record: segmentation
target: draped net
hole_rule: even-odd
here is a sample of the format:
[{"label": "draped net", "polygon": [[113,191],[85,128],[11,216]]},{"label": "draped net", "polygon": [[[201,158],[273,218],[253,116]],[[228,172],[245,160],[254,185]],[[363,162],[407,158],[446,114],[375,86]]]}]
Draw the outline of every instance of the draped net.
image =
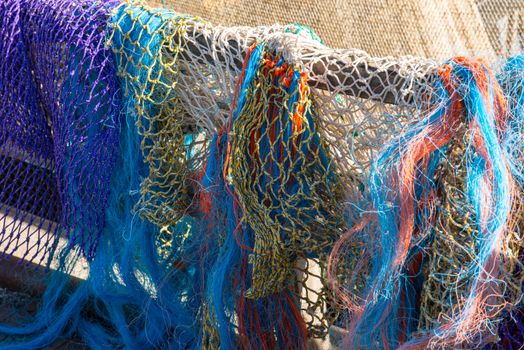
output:
[{"label": "draped net", "polygon": [[[517,348],[523,341],[515,330],[522,329],[522,240],[521,233],[523,60],[519,55],[490,69],[483,61],[458,57],[442,62],[410,56],[378,58],[356,49],[329,49],[309,28],[294,24],[263,27],[218,27],[202,19],[137,3],[9,0],[0,5],[1,31],[7,39],[0,44],[1,112],[0,200],[3,214],[0,246],[4,255],[19,254],[26,260],[48,265],[70,251],[85,258],[90,274],[73,295],[64,289],[57,292],[82,306],[65,310],[57,317],[65,326],[34,333],[34,345],[50,341],[71,327],[93,348],[97,338],[104,346],[201,348],[302,348],[330,337],[332,345],[344,348],[444,348],[497,346]],[[41,310],[53,321],[56,304],[41,302]],[[65,247],[58,244],[61,234],[69,240]]]},{"label": "draped net", "polygon": [[116,154],[118,131],[116,127],[117,101],[117,82],[114,66],[104,47],[105,29],[111,2],[106,5],[66,1],[4,1],[0,6],[2,41],[0,50],[2,57],[0,72],[1,85],[2,121],[0,126],[2,209],[0,243],[4,256],[18,252],[28,261],[45,262],[40,260],[53,254],[59,235],[64,235],[72,245],[78,244],[86,256],[93,257],[100,234],[109,191],[109,181]]}]

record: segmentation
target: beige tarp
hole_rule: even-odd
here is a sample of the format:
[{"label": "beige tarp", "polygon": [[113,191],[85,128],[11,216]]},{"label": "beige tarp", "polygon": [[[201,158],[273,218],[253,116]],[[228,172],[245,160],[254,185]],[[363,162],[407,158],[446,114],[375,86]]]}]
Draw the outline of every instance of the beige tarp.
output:
[{"label": "beige tarp", "polygon": [[239,25],[263,25],[297,23],[309,26],[331,47],[358,48],[376,56],[391,56],[412,55],[436,59],[445,59],[457,54],[476,55],[491,60],[521,52],[523,43],[523,30],[524,0],[325,0],[256,0],[154,0],[153,3],[162,4],[179,12],[187,13],[207,19],[213,23],[230,26]]}]

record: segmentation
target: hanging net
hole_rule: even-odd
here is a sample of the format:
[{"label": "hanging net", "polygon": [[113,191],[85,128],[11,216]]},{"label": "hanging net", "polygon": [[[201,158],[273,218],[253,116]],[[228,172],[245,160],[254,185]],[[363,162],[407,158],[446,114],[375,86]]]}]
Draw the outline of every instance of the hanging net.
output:
[{"label": "hanging net", "polygon": [[2,56],[0,72],[1,85],[2,121],[0,125],[1,165],[0,196],[2,204],[0,244],[4,256],[18,252],[22,258],[45,265],[58,244],[58,237],[65,236],[72,245],[78,245],[87,258],[93,257],[103,224],[111,174],[115,161],[118,138],[117,120],[118,106],[117,81],[114,64],[103,45],[108,14],[112,5],[95,5],[90,2],[52,1],[3,1],[0,7],[2,41],[0,51]]},{"label": "hanging net", "polygon": [[[8,0],[0,4],[0,32],[7,40],[0,42],[0,193],[1,213],[0,251],[4,260],[13,256],[58,270],[44,273],[44,293],[32,293],[22,316],[13,321],[12,311],[1,317],[0,341],[13,348],[42,348],[66,337],[95,348],[299,349],[329,346],[354,349],[491,348],[517,349],[524,343],[522,225],[524,60],[520,55],[490,66],[485,61],[458,56],[440,62],[411,56],[378,58],[356,49],[330,49],[311,29],[296,24],[246,27],[218,27],[201,18],[151,7],[141,2],[94,2],[78,0]],[[79,267],[87,270],[80,280],[70,277]]]}]

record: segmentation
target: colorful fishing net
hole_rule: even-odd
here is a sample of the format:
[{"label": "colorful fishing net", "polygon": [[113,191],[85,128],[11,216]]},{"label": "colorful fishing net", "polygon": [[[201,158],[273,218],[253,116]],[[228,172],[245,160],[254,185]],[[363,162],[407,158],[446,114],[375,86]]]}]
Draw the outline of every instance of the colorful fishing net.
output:
[{"label": "colorful fishing net", "polygon": [[118,139],[117,116],[119,112],[118,88],[114,62],[103,45],[109,10],[116,3],[94,4],[89,1],[38,1],[8,0],[0,5],[2,39],[0,51],[2,56],[0,72],[2,110],[1,137],[0,142],[2,146],[1,167],[2,228],[0,240],[5,256],[19,250],[28,261],[40,261],[55,250],[58,236],[64,235],[72,245],[77,244],[88,258],[93,258],[103,225],[111,174],[115,161]]},{"label": "colorful fishing net", "polygon": [[[459,56],[441,64],[420,58],[373,58],[358,50],[336,50],[326,47],[310,29],[295,25],[264,27],[220,27],[198,18],[148,6],[140,2],[36,1],[8,0],[0,4],[0,31],[6,39],[0,42],[0,100],[1,110],[0,201],[3,215],[0,248],[6,259],[13,255],[59,270],[47,272],[45,293],[35,296],[18,319],[1,318],[0,346],[11,349],[43,348],[62,338],[71,338],[95,349],[299,349],[337,347],[346,349],[483,348],[519,349],[524,341],[522,206],[524,179],[523,141],[524,59],[518,55],[491,69],[479,60]],[[80,265],[88,270],[81,280],[69,278]]]}]

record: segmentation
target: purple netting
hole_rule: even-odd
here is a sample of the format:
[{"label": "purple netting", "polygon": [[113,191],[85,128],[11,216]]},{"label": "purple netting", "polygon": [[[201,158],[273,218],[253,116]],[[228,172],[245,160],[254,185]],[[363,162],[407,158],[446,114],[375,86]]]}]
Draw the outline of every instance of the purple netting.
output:
[{"label": "purple netting", "polygon": [[59,234],[65,235],[72,244],[77,244],[88,258],[93,256],[102,229],[109,188],[109,182],[118,146],[118,132],[117,115],[119,111],[117,80],[110,50],[104,47],[109,11],[117,2],[96,3],[86,0],[2,0],[0,7],[0,106],[0,251],[3,256],[9,256],[16,252],[26,260],[42,263],[48,253],[53,254]]}]

